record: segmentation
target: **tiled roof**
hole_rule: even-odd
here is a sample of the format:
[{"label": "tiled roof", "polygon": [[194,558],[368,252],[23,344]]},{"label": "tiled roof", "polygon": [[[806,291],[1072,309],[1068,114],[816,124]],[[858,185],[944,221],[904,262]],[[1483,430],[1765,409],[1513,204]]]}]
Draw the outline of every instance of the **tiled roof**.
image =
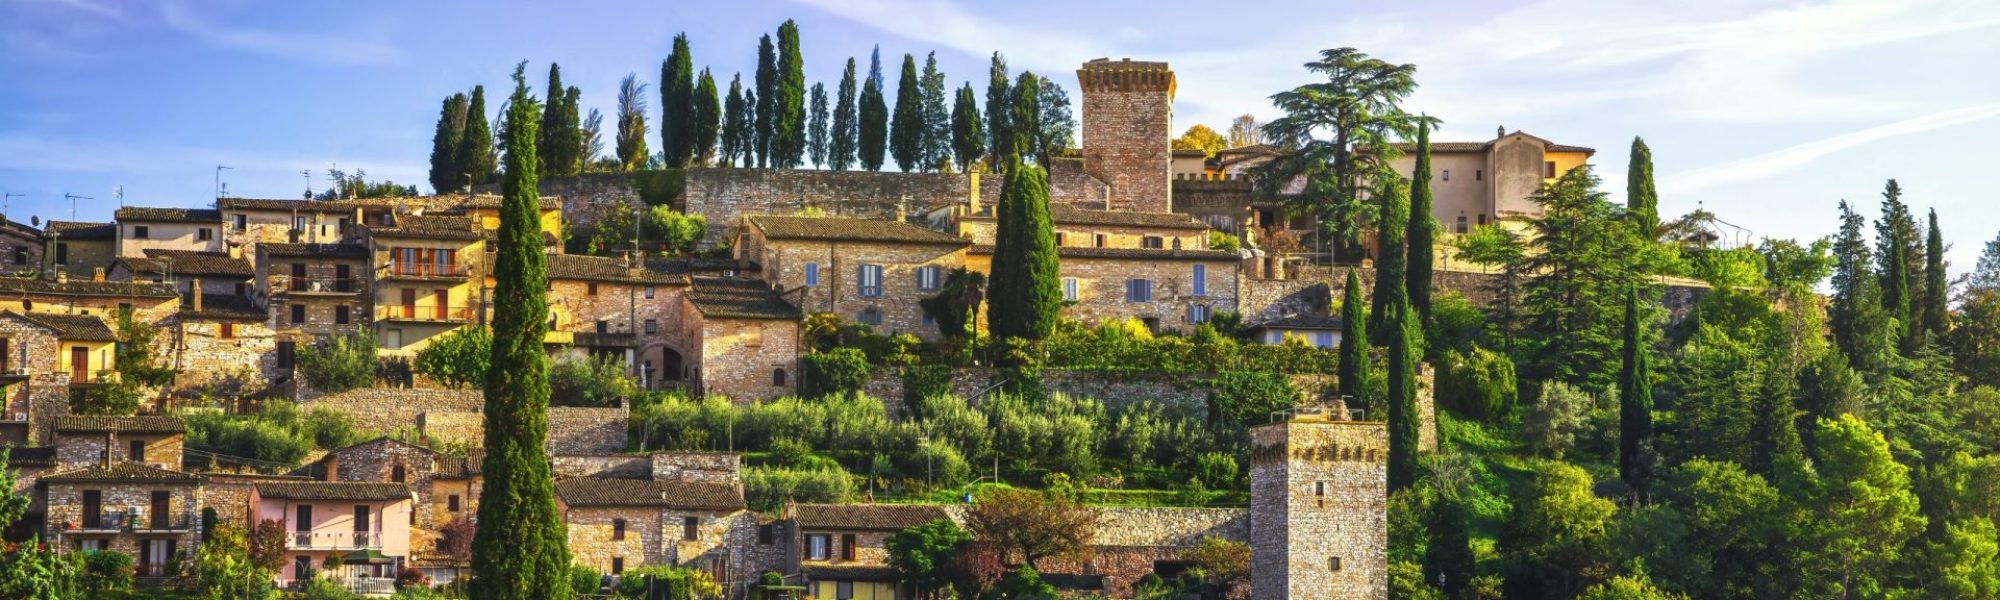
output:
[{"label": "tiled roof", "polygon": [[832,217],[753,216],[745,218],[762,231],[766,239],[865,241],[955,245],[970,245],[969,241],[957,236],[899,221]]},{"label": "tiled roof", "polygon": [[[1189,261],[1232,261],[1239,260],[1241,256],[1233,252],[1217,250],[1187,250],[1128,248],[1107,248],[1073,247],[1058,247],[1059,258],[1130,260]],[[995,247],[991,245],[978,245],[970,248],[969,253],[975,255],[992,255]]]},{"label": "tiled roof", "polygon": [[484,450],[471,450],[462,456],[439,456],[433,476],[443,478],[469,478],[483,474]]},{"label": "tiled roof", "polygon": [[335,243],[260,243],[257,247],[271,257],[312,257],[358,259],[367,259],[371,251],[364,244]]},{"label": "tiled roof", "polygon": [[[457,199],[455,203],[448,204],[453,208],[460,210],[473,209],[496,209],[501,206],[504,196],[492,194],[475,194],[468,198],[463,196],[435,196],[431,198],[444,199]],[[539,208],[545,210],[561,209],[561,198],[557,196],[544,196],[539,198]]]},{"label": "tiled roof", "polygon": [[9,313],[56,331],[58,339],[77,341],[117,341],[117,337],[103,320],[91,315],[76,315],[34,312],[18,313],[9,311]]},{"label": "tiled roof", "polygon": [[1173,149],[1171,155],[1177,158],[1184,157],[1206,157],[1208,153],[1199,149]]},{"label": "tiled roof", "polygon": [[470,240],[482,239],[483,232],[474,228],[470,217],[428,215],[396,215],[396,226],[371,228],[373,235],[383,236]]},{"label": "tiled roof", "polygon": [[354,482],[322,482],[275,482],[253,484],[257,492],[261,497],[300,500],[335,501],[385,501],[411,499],[410,487],[402,483]]},{"label": "tiled roof", "polygon": [[136,482],[170,484],[196,484],[202,482],[199,475],[178,471],[163,469],[133,462],[116,461],[105,465],[69,470],[42,476],[38,481],[46,483],[107,483]]},{"label": "tiled roof", "polygon": [[134,221],[151,222],[206,222],[221,223],[221,211],[214,209],[206,209],[163,207],[122,207],[115,212],[114,219],[120,222]]},{"label": "tiled roof", "polygon": [[62,239],[80,241],[112,241],[116,239],[116,225],[109,223],[62,221],[51,220],[47,222],[45,233]]},{"label": "tiled roof", "polygon": [[42,231],[29,225],[8,219],[0,218],[0,227],[11,231],[15,234],[27,238],[38,238],[42,236]]},{"label": "tiled roof", "polygon": [[[687,277],[683,275],[673,275],[648,269],[629,269],[622,259],[572,254],[547,254],[546,271],[550,279],[586,280],[614,282],[632,282],[687,285]],[[489,252],[489,261],[494,260]]]},{"label": "tiled roof", "polygon": [[756,271],[756,267],[744,268],[733,258],[723,257],[647,257],[646,264],[649,269],[669,274],[719,273],[730,271]]},{"label": "tiled roof", "polygon": [[145,258],[129,257],[120,258],[134,273],[186,275],[213,275],[250,278],[254,276],[254,269],[247,259],[232,256],[225,252],[217,252],[159,249],[145,249]]},{"label": "tiled roof", "polygon": [[1341,318],[1336,316],[1299,314],[1286,316],[1262,322],[1251,326],[1251,328],[1278,329],[1307,329],[1344,330],[1344,324]]},{"label": "tiled roof", "polygon": [[704,316],[712,318],[734,318],[784,320],[795,320],[802,317],[802,313],[761,281],[742,280],[710,277],[693,277],[686,297]]},{"label": "tiled roof", "polygon": [[146,415],[124,416],[94,415],[64,415],[56,418],[56,431],[61,432],[99,433],[104,432],[141,433],[179,433],[185,430],[184,422],[178,417],[170,415]]},{"label": "tiled roof", "polygon": [[183,299],[179,314],[184,318],[219,320],[243,320],[262,321],[269,317],[264,310],[259,308],[249,298],[228,294],[206,294],[202,295],[202,307],[200,311],[195,310],[192,299]]},{"label": "tiled roof", "polygon": [[902,530],[936,520],[950,518],[944,508],[938,505],[863,504],[801,504],[794,506],[792,517],[802,529],[830,530]]},{"label": "tiled roof", "polygon": [[691,509],[720,510],[738,510],[746,506],[739,490],[734,485],[706,482],[595,478],[580,478],[556,482],[556,494],[569,506],[656,506]]},{"label": "tiled roof", "polygon": [[[1431,142],[1430,147],[1432,153],[1463,153],[1484,152],[1503,136],[1494,140],[1483,142]],[[1542,141],[1546,151],[1557,152],[1578,152],[1594,154],[1595,150],[1591,148],[1553,143],[1533,135],[1516,131],[1507,135],[1519,134],[1534,140]],[[1413,153],[1418,149],[1415,143],[1393,143],[1389,145],[1404,153]]]},{"label": "tiled roof", "polygon": [[153,298],[171,298],[177,295],[172,286],[155,282],[140,282],[73,280],[59,282],[36,278],[0,277],[0,293],[94,296],[131,296]]},{"label": "tiled roof", "polygon": [[218,210],[256,211],[339,213],[351,212],[355,205],[315,200],[285,199],[226,198],[217,199]]},{"label": "tiled roof", "polygon": [[21,467],[39,466],[44,467],[56,465],[56,448],[52,446],[38,446],[36,447],[12,447],[6,449],[8,457],[6,462],[7,466],[16,468]]},{"label": "tiled roof", "polygon": [[1088,225],[1201,230],[1208,229],[1207,225],[1185,214],[1082,209],[1065,203],[1050,203],[1051,216],[1054,223],[1062,225]]}]

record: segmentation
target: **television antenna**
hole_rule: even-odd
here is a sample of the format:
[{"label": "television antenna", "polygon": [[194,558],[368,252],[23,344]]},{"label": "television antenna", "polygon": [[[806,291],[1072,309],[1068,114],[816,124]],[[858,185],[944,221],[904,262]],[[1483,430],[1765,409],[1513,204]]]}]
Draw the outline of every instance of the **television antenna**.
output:
[{"label": "television antenna", "polygon": [[305,187],[304,200],[311,200],[313,196],[311,184],[311,173],[310,169],[303,169],[299,171],[305,181],[306,186]]},{"label": "television antenna", "polygon": [[64,197],[72,202],[71,220],[75,221],[77,218],[76,214],[77,210],[76,200],[95,200],[95,198],[77,195],[72,193],[66,193]]},{"label": "television antenna", "polygon": [[120,208],[124,208],[124,191],[122,185],[113,187],[113,193],[119,204]]},{"label": "television antenna", "polygon": [[223,165],[215,165],[215,195],[218,200],[224,195],[226,188],[220,180],[220,175],[223,170],[230,170],[233,168]]},{"label": "television antenna", "polygon": [[4,215],[6,212],[10,212],[11,204],[11,198],[16,197],[25,197],[25,194],[15,193],[6,193],[0,196],[0,215]]}]

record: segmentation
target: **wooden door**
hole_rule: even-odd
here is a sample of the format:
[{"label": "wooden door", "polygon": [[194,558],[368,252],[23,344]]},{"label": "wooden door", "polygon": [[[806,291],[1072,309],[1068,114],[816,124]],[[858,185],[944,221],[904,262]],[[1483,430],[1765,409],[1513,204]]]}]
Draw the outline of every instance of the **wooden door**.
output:
[{"label": "wooden door", "polygon": [[416,290],[407,288],[401,290],[401,302],[403,310],[403,317],[408,318],[415,318]]},{"label": "wooden door", "polygon": [[78,346],[72,348],[71,357],[71,369],[72,383],[79,383],[89,381],[88,366],[89,352],[86,347]]}]

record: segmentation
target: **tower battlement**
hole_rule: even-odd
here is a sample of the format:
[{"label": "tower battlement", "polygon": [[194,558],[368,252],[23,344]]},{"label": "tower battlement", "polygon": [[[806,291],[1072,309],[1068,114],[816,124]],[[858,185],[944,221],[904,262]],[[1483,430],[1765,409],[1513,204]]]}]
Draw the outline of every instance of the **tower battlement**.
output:
[{"label": "tower battlement", "polygon": [[1388,433],[1383,422],[1334,420],[1326,414],[1301,414],[1251,429],[1251,498],[1252,596],[1254,600],[1292,600],[1334,598],[1387,598],[1386,518]]},{"label": "tower battlement", "polygon": [[1082,151],[1086,172],[1109,186],[1108,209],[1146,212],[1172,212],[1171,155],[1172,103],[1176,85],[1174,74],[1166,62],[1096,59],[1085,63],[1076,71],[1082,95]]}]

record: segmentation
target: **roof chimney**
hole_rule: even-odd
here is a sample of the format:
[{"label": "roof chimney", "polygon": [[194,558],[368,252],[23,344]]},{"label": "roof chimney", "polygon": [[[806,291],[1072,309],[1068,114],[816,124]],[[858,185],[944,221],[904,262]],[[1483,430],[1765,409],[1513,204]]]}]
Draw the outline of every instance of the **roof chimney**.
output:
[{"label": "roof chimney", "polygon": [[105,268],[101,267],[95,267],[93,270],[93,281],[101,282],[106,280],[106,275]]},{"label": "roof chimney", "polygon": [[1496,136],[1496,140],[1501,137],[1505,137],[1507,134],[1506,130],[1503,124],[1497,128]]},{"label": "roof chimney", "polygon": [[192,299],[193,311],[197,313],[203,311],[203,294],[201,290],[201,281],[198,277],[190,280],[190,287]]},{"label": "roof chimney", "polygon": [[241,245],[231,244],[233,245],[228,245],[228,254],[231,259],[241,259],[243,256],[243,249]]},{"label": "roof chimney", "polygon": [[57,283],[67,283],[67,269],[57,269],[55,275],[55,279]]}]

